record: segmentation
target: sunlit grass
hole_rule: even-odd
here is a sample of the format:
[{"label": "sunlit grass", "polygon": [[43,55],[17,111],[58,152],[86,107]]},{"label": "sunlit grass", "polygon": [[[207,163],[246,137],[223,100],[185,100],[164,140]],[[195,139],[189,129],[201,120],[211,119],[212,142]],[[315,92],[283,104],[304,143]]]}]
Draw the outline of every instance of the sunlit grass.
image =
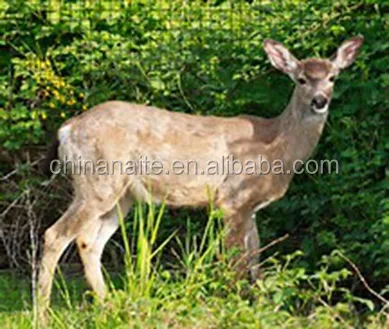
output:
[{"label": "sunlit grass", "polygon": [[[58,270],[53,301],[49,314],[48,328],[327,328],[353,328],[361,325],[362,319],[366,328],[384,328],[384,314],[374,315],[374,305],[366,300],[359,300],[351,295],[349,291],[342,291],[339,284],[351,273],[345,270],[330,272],[328,259],[315,275],[309,275],[303,270],[289,265],[303,253],[297,252],[281,260],[271,257],[264,261],[261,280],[254,284],[245,279],[237,280],[223,244],[225,233],[221,220],[223,215],[210,207],[209,217],[202,235],[192,234],[190,218],[187,222],[187,234],[181,239],[174,231],[163,242],[156,242],[165,208],[138,204],[134,210],[134,218],[131,227],[133,238],[129,240],[127,224],[118,208],[123,249],[124,269],[121,277],[111,277],[106,270],[107,283],[110,289],[107,299],[103,303],[91,301],[90,292],[82,293],[85,288],[85,281],[80,277],[70,279]],[[0,314],[1,328],[32,328],[39,327],[30,302],[30,286],[25,279],[8,276],[0,279]],[[365,304],[372,308],[370,318],[360,318],[354,307],[355,303]],[[170,245],[176,246],[172,253],[174,258],[168,266],[160,259]],[[338,297],[333,299],[335,293]]]}]

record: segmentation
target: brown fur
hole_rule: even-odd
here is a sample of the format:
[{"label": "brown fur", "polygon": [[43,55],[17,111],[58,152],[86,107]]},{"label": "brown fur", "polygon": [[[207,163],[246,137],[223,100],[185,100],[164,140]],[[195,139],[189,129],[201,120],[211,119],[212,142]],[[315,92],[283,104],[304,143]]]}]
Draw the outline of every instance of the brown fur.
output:
[{"label": "brown fur", "polygon": [[319,80],[323,79],[328,76],[333,69],[333,67],[330,61],[325,59],[319,59],[313,58],[301,62],[303,72],[304,72],[306,77],[311,80]]},{"label": "brown fur", "polygon": [[[73,176],[74,199],[70,207],[56,223],[46,231],[44,251],[39,279],[39,295],[44,311],[48,305],[54,272],[60,255],[71,241],[76,240],[84,266],[87,280],[98,297],[103,298],[105,294],[105,287],[101,269],[100,259],[105,244],[118,227],[117,203],[125,215],[135,200],[152,203],[164,202],[173,207],[187,206],[198,207],[207,205],[210,199],[224,211],[227,228],[227,248],[235,247],[252,255],[260,244],[254,215],[256,211],[281,198],[286,192],[293,176],[293,163],[297,160],[305,160],[309,158],[318,142],[327,117],[326,111],[313,111],[311,103],[312,99],[318,92],[330,98],[332,93],[332,82],[328,81],[328,75],[338,73],[340,67],[346,67],[354,57],[345,55],[345,51],[356,51],[362,42],[360,38],[354,38],[342,45],[334,62],[320,59],[310,59],[299,62],[280,43],[265,40],[265,48],[273,65],[298,81],[300,74],[310,80],[303,84],[297,84],[288,106],[278,117],[267,119],[250,116],[241,116],[230,118],[191,115],[167,111],[153,107],[117,101],[106,102],[66,122],[58,132],[60,158],[89,160],[94,162],[103,159],[110,163],[120,161],[124,164],[128,161],[138,161],[141,156],[160,161],[165,169],[170,169],[175,160],[193,160],[197,162],[200,175],[193,173],[178,175],[171,174],[101,175],[86,174]],[[216,175],[200,174],[212,160],[222,168],[222,159],[231,156],[243,163],[248,160],[257,161],[259,155],[270,162],[280,160],[291,173],[282,174],[252,175],[245,173],[238,175],[219,171]],[[247,261],[253,278],[257,272],[257,257],[251,255]]]}]

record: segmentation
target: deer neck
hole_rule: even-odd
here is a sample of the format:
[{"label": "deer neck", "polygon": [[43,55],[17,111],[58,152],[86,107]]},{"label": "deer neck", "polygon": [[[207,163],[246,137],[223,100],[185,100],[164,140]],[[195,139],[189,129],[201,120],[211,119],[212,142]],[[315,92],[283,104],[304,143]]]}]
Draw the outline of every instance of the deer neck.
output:
[{"label": "deer neck", "polygon": [[279,157],[287,167],[291,167],[296,160],[306,161],[310,157],[318,143],[323,130],[323,128],[327,118],[327,114],[322,115],[312,113],[309,105],[303,103],[299,93],[298,87],[296,87],[294,91],[291,99],[288,105],[282,114],[277,119],[279,122],[279,136],[281,139],[283,147],[278,148],[279,152],[276,152]]}]

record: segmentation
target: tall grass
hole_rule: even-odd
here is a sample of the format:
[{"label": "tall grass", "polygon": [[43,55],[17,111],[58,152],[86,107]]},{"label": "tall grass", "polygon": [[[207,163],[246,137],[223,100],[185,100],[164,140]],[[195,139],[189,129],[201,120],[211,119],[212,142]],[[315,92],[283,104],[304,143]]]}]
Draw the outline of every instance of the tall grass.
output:
[{"label": "tall grass", "polygon": [[[56,293],[60,298],[60,302],[55,302],[50,312],[48,328],[233,328],[352,328],[356,327],[385,328],[385,312],[374,313],[376,306],[371,301],[353,296],[349,291],[342,288],[342,281],[350,275],[348,270],[331,271],[331,258],[324,259],[322,268],[312,275],[290,264],[303,255],[299,251],[282,259],[269,256],[262,265],[262,278],[252,285],[245,278],[237,281],[229,262],[230,256],[224,247],[225,231],[221,222],[223,214],[211,207],[205,229],[200,235],[191,231],[191,219],[187,220],[187,233],[182,239],[174,232],[160,243],[157,238],[161,222],[164,216],[165,205],[158,208],[153,205],[137,204],[134,209],[133,223],[129,226],[117,206],[124,249],[124,265],[123,274],[119,280],[107,276],[110,291],[104,303],[90,303],[80,302],[81,288],[73,283],[78,280],[69,280],[60,273],[56,282]],[[27,305],[23,311],[0,313],[0,322],[4,328],[34,328],[32,307]],[[358,305],[371,310],[362,318],[355,309]],[[169,248],[169,262],[161,260]],[[130,226],[133,239],[127,238]]]}]

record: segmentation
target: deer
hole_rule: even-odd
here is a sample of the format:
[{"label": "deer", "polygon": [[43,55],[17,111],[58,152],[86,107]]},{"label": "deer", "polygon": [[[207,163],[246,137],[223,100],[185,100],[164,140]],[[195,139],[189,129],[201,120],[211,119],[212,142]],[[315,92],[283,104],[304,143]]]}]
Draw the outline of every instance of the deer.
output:
[{"label": "deer", "polygon": [[225,244],[228,249],[236,249],[238,253],[253,252],[245,262],[248,274],[255,279],[258,275],[258,256],[254,252],[259,249],[259,237],[255,216],[256,212],[284,196],[294,175],[293,166],[296,161],[304,161],[310,157],[318,143],[328,116],[335,80],[339,73],[353,63],[363,42],[363,36],[356,36],[343,42],[330,59],[314,58],[299,60],[282,44],[269,38],[264,41],[263,46],[270,62],[275,68],[289,76],[295,85],[290,101],[281,114],[269,119],[246,115],[231,117],[203,116],[170,111],[146,105],[141,105],[118,101],[108,101],[66,121],[57,132],[57,136],[42,166],[45,173],[52,176],[52,162],[79,158],[95,162],[100,160],[124,162],[146,156],[150,159],[159,159],[165,168],[169,168],[175,160],[193,159],[202,170],[210,160],[220,164],[222,158],[232,155],[242,162],[261,156],[268,161],[281,160],[288,174],[246,174],[221,173],[214,175],[191,174],[183,175],[145,173],[132,175],[115,173],[100,175],[87,171],[81,174],[72,172],[73,198],[68,208],[56,222],[45,231],[38,283],[38,294],[42,313],[49,307],[54,274],[61,255],[71,242],[76,242],[88,284],[99,300],[104,300],[107,292],[101,268],[101,259],[105,244],[119,227],[118,206],[124,217],[135,202],[163,202],[172,207],[206,207],[209,203],[209,190],[212,190],[214,205],[222,210],[226,229]]}]

